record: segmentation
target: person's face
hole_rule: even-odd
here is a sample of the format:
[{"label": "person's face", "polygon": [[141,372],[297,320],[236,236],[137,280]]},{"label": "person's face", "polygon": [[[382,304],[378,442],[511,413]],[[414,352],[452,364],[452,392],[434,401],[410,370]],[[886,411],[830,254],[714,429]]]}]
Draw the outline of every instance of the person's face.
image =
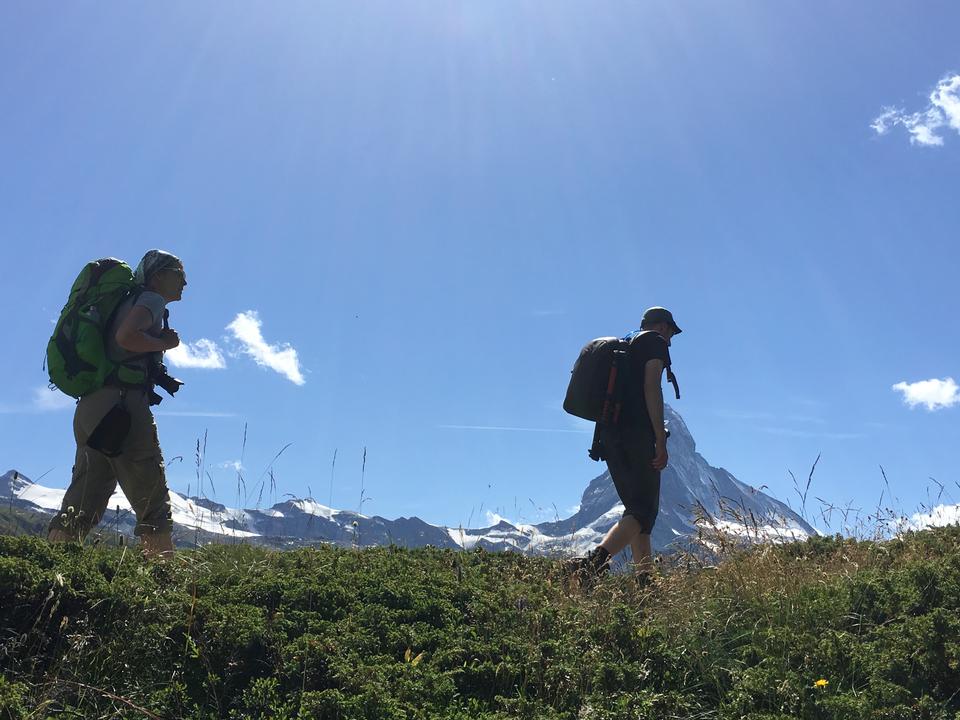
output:
[{"label": "person's face", "polygon": [[660,323],[657,332],[665,339],[668,346],[671,346],[671,340],[675,333],[674,329],[671,325],[664,323]]},{"label": "person's face", "polygon": [[169,302],[181,300],[183,291],[187,284],[185,272],[182,266],[171,268],[166,268],[155,273],[151,283],[157,291],[160,294]]}]

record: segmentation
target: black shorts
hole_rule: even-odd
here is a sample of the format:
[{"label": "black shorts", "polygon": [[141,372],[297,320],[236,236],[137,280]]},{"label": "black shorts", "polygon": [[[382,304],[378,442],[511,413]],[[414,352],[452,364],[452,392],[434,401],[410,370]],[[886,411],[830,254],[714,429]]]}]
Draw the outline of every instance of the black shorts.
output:
[{"label": "black shorts", "polygon": [[607,466],[618,494],[625,507],[623,516],[632,515],[640,524],[642,533],[649,534],[652,530],[659,512],[660,471],[654,469],[651,464],[655,455],[655,441],[651,434],[643,428],[629,427],[601,428],[599,438],[605,449]]}]

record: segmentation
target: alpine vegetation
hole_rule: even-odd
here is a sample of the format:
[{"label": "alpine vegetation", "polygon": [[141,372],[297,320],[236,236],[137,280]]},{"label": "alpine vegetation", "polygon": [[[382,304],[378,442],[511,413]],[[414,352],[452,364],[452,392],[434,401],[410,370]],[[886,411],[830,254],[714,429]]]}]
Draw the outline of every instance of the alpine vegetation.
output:
[{"label": "alpine vegetation", "polygon": [[954,527],[909,534],[881,543],[835,537],[727,550],[705,563],[694,553],[681,553],[645,588],[623,573],[600,578],[587,592],[570,587],[562,562],[477,550],[319,547],[277,552],[247,545],[212,545],[151,564],[125,548],[52,545],[36,537],[0,538],[0,718],[32,717],[287,718],[506,720],[512,718],[565,720],[695,718],[770,720],[774,718],[914,718],[952,720],[960,710],[960,529]]}]

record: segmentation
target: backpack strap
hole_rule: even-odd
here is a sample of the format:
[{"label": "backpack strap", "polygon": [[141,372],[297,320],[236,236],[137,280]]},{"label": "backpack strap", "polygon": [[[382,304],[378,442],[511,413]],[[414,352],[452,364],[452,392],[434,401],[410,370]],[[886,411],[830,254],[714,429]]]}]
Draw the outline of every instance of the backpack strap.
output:
[{"label": "backpack strap", "polygon": [[[68,375],[72,376],[85,371],[93,372],[97,370],[95,366],[81,359],[74,342],[77,330],[78,311],[75,306],[61,323],[60,327],[54,336],[54,342],[64,361]],[[70,334],[69,338],[66,328],[70,328]]]},{"label": "backpack strap", "polygon": [[600,432],[601,426],[618,425],[623,402],[622,393],[622,385],[617,382],[619,373],[625,373],[626,368],[620,368],[621,362],[625,360],[629,346],[622,338],[617,348],[613,350],[610,368],[604,400],[600,416],[595,424],[593,440],[588,454],[591,459],[598,461],[606,459],[603,445],[600,440]]},{"label": "backpack strap", "polygon": [[679,400],[680,398],[680,391],[677,379],[675,375],[672,370],[670,365],[666,366],[667,377],[668,381],[673,385],[675,391],[676,399]]},{"label": "backpack strap", "polygon": [[[136,371],[142,370],[139,366],[131,365],[132,362],[146,358],[149,359],[152,354],[148,352],[133,355],[118,363],[106,378],[106,384],[125,389],[133,389],[152,390],[153,384],[150,379],[150,373],[149,366],[143,382],[132,383],[120,380],[119,375],[121,368]],[[116,305],[105,326],[107,332],[115,331],[114,324],[117,315],[122,305],[130,299],[132,309],[136,304],[137,300],[146,289],[144,286],[138,285],[128,292],[126,296]]]},{"label": "backpack strap", "polygon": [[[680,400],[680,391],[677,379],[672,370],[671,363],[665,364],[666,373],[668,381],[672,384],[675,392],[676,399]],[[625,342],[630,343],[637,338],[642,335],[649,332],[656,332],[651,330],[641,330],[629,333],[622,338]]]}]

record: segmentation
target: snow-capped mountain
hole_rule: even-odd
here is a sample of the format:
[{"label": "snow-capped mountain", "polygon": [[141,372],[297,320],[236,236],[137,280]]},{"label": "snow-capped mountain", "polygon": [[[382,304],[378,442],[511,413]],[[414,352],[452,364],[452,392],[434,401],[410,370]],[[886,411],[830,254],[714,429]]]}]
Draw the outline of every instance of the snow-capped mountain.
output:
[{"label": "snow-capped mountain", "polygon": [[[231,539],[285,548],[321,542],[361,546],[391,544],[412,547],[431,545],[438,547],[519,551],[536,554],[577,555],[596,545],[621,515],[623,508],[607,471],[590,481],[576,513],[569,518],[531,525],[502,520],[490,527],[468,529],[433,526],[415,517],[393,520],[330,508],[310,499],[292,499],[265,509],[236,509],[207,499],[170,494],[177,539],[181,544]],[[717,529],[745,539],[799,540],[817,532],[783,503],[742,483],[724,469],[712,467],[696,450],[695,442],[680,415],[667,406],[665,415],[672,434],[669,441],[670,463],[662,475],[660,513],[652,536],[655,549],[664,550],[704,529]],[[0,476],[0,512],[3,505],[51,515],[58,511],[65,491],[36,485],[15,470]],[[112,497],[99,530],[131,534],[134,522],[130,505],[119,491]]]},{"label": "snow-capped mountain", "polygon": [[[660,510],[652,537],[653,548],[661,552],[703,530],[709,535],[720,533],[747,541],[761,539],[781,541],[805,538],[818,532],[782,502],[739,481],[725,469],[712,467],[697,451],[694,440],[682,418],[671,407],[665,406],[665,418],[671,433],[668,443],[669,465],[662,473]],[[567,519],[533,525],[514,525],[504,521],[494,527],[450,532],[457,544],[468,548],[478,544],[489,549],[513,549],[544,554],[581,554],[600,542],[605,534],[622,515],[623,507],[607,471],[592,480],[584,492],[577,512]]]}]

